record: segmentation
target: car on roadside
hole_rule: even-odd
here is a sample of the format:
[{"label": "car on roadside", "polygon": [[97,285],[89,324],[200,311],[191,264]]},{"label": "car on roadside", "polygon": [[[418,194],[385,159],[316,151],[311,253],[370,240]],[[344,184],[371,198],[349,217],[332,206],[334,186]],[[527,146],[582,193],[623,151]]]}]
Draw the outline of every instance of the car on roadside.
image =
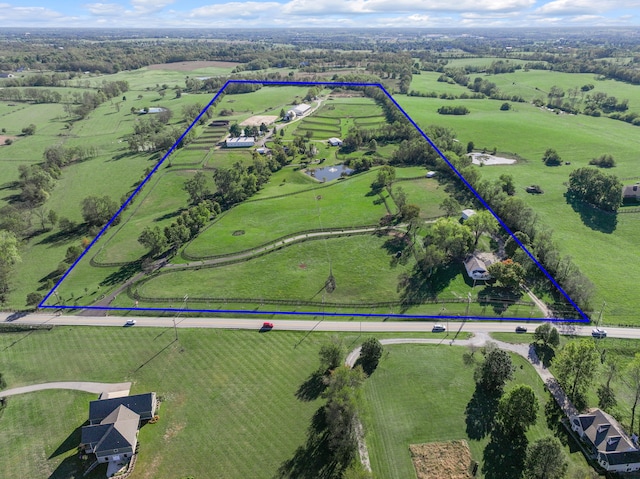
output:
[{"label": "car on roadside", "polygon": [[515,328],[515,332],[518,333],[525,333],[527,332],[527,328],[523,326],[518,326]]},{"label": "car on roadside", "polygon": [[607,331],[603,329],[598,328],[594,328],[592,331],[592,336],[597,339],[606,338],[607,336]]},{"label": "car on roadside", "polygon": [[132,326],[136,324],[136,320],[134,319],[130,319],[126,321],[125,326]]},{"label": "car on roadside", "polygon": [[446,327],[443,325],[439,324],[435,324],[432,329],[432,332],[442,332],[446,331]]},{"label": "car on roadside", "polygon": [[262,325],[261,329],[264,330],[269,330],[273,329],[274,325],[272,322],[264,322]]}]

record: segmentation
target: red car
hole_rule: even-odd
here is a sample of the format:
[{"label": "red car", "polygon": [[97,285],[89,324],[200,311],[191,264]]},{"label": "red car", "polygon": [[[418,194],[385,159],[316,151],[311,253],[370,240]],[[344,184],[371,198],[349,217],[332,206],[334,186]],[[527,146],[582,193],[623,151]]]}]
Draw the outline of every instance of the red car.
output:
[{"label": "red car", "polygon": [[265,330],[269,330],[273,328],[274,327],[273,323],[269,322],[264,322],[262,326],[262,329]]}]

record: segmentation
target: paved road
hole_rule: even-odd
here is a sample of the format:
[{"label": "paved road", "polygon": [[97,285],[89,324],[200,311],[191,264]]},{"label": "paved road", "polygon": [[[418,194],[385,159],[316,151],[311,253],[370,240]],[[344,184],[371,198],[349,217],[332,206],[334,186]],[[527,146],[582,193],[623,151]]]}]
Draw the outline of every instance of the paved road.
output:
[{"label": "paved road", "polygon": [[37,391],[53,389],[63,389],[84,391],[91,393],[100,394],[104,392],[114,392],[129,391],[131,386],[131,382],[119,383],[78,382],[50,382],[15,388],[0,391],[0,397],[5,397]]},{"label": "paved road", "polygon": [[[360,321],[361,317],[353,317],[344,321],[322,320],[322,314],[304,319],[267,319],[274,324],[274,330],[307,331],[323,331],[375,333],[384,332],[430,332],[434,323],[430,321],[415,320],[397,321],[390,319],[386,321]],[[91,316],[57,315],[44,309],[43,312],[24,315],[5,313],[0,313],[0,321],[12,320],[18,324],[80,325],[123,327],[127,320],[135,318],[137,322],[136,327],[173,327],[173,317],[136,317],[134,313],[126,316],[115,316],[119,312],[111,311],[112,316],[105,317],[98,314]],[[265,318],[258,315],[254,317],[236,318],[203,318],[181,317],[176,321],[176,328],[206,328],[259,330]],[[471,321],[457,322],[441,322],[448,326],[448,332],[441,335],[444,339],[451,340],[458,331],[487,334],[491,332],[513,332],[516,326],[525,324],[532,332],[540,322],[533,321],[527,322]],[[592,326],[579,323],[556,324],[562,334],[574,334],[580,336],[587,336],[591,334]],[[605,327],[610,337],[640,339],[640,328]]]}]

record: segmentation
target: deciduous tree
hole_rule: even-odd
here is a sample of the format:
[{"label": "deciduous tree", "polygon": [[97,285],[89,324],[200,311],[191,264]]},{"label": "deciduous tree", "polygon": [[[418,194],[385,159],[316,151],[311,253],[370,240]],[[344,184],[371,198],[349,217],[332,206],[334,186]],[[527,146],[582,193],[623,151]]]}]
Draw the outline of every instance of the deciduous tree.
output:
[{"label": "deciduous tree", "polygon": [[578,341],[574,340],[567,343],[557,356],[554,362],[557,372],[556,376],[570,398],[574,400],[585,394],[595,375],[598,357],[593,341],[589,339],[583,339]]},{"label": "deciduous tree", "polygon": [[562,479],[565,475],[568,468],[568,462],[559,440],[554,437],[550,436],[537,440],[528,446],[526,460],[525,459],[524,477],[527,479]]},{"label": "deciduous tree", "polygon": [[539,404],[534,391],[529,385],[518,385],[502,396],[498,404],[497,420],[505,433],[509,436],[513,436],[525,433],[529,426],[536,423]]},{"label": "deciduous tree", "polygon": [[507,352],[496,348],[490,350],[486,355],[484,361],[477,366],[474,374],[474,378],[478,386],[488,392],[493,393],[501,393],[506,382],[512,378],[515,369],[512,362],[511,358]]}]

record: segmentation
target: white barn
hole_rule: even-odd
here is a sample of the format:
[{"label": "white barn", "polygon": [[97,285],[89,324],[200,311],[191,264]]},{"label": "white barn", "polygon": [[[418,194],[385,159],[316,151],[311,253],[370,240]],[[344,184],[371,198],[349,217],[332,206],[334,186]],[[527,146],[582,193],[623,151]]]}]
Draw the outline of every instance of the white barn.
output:
[{"label": "white barn", "polygon": [[246,137],[242,136],[235,138],[227,138],[225,142],[226,147],[229,148],[250,147],[254,146],[255,142],[255,137]]},{"label": "white barn", "polygon": [[287,112],[284,118],[285,121],[290,121],[303,116],[309,112],[312,106],[303,103],[296,106]]}]

